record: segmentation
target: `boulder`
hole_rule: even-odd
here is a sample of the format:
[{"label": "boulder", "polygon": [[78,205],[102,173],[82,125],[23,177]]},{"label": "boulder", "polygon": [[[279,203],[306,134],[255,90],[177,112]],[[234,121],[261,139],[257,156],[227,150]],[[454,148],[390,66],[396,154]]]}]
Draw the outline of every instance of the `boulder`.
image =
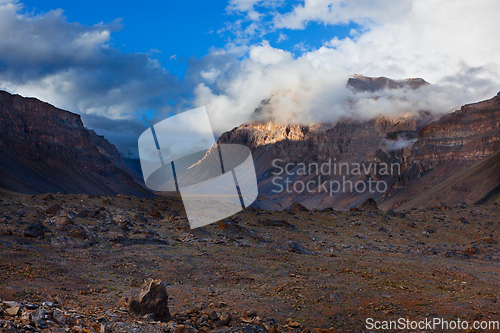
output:
[{"label": "boulder", "polygon": [[363,202],[358,208],[361,210],[366,211],[374,210],[378,210],[378,207],[376,202],[373,198],[369,198]]},{"label": "boulder", "polygon": [[41,308],[36,311],[34,315],[33,313],[32,320],[33,322],[37,328],[42,329],[48,328],[48,325],[45,319],[47,314],[46,313],[45,309]]},{"label": "boulder", "polygon": [[29,225],[24,232],[24,237],[34,238],[43,237],[44,237],[46,228],[40,223],[34,223],[30,225]]},{"label": "boulder", "polygon": [[309,211],[306,207],[301,204],[297,202],[295,202],[290,206],[289,211]]},{"label": "boulder", "polygon": [[47,210],[46,208],[45,214],[50,215],[56,215],[61,209],[62,211],[62,206],[58,204],[57,204],[50,206]]},{"label": "boulder", "polygon": [[152,217],[161,219],[162,218],[161,214],[158,210],[154,209],[153,209],[148,212],[148,215]]},{"label": "boulder", "polygon": [[166,288],[164,284],[161,280],[157,280],[149,279],[144,286],[137,300],[132,297],[127,300],[127,305],[130,312],[138,316],[143,316],[147,314],[153,314],[156,320],[164,322],[168,322],[171,318],[168,306],[168,296]]}]

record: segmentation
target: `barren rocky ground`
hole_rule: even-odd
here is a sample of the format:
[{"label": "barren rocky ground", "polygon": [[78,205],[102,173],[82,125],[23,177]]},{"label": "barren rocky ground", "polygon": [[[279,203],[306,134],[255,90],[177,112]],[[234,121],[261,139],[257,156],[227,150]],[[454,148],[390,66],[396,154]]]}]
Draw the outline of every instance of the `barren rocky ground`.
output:
[{"label": "barren rocky ground", "polygon": [[[499,320],[498,303],[500,280],[500,209],[499,205],[479,206],[436,207],[431,209],[390,212],[376,210],[364,211],[308,211],[297,205],[288,211],[278,212],[249,209],[216,224],[191,230],[184,214],[181,200],[177,198],[140,199],[124,196],[111,197],[61,194],[13,197],[7,192],[0,203],[0,332],[204,332],[215,330],[253,332],[321,332],[329,328],[331,332],[363,332],[368,317],[385,320],[403,317],[417,319],[436,317],[469,320]],[[129,311],[124,297],[138,296],[145,279],[161,279],[169,296],[168,306],[173,319],[161,323],[153,315],[137,316]]]}]

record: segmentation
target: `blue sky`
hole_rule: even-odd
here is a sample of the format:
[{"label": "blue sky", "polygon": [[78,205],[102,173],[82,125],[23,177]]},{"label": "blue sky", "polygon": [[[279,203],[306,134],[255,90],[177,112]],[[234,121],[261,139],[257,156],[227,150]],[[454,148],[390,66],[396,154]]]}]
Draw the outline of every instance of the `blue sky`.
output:
[{"label": "blue sky", "polygon": [[175,55],[177,59],[185,59],[193,56],[200,57],[206,54],[211,47],[224,47],[224,40],[216,33],[228,18],[225,12],[226,1],[196,1],[192,0],[174,1],[145,1],[139,3],[135,1],[69,1],[61,0],[35,1],[29,0],[23,2],[27,10],[37,12],[46,12],[50,10],[60,8],[64,10],[64,14],[69,22],[77,22],[87,25],[93,25],[101,22],[108,23],[118,19],[123,24],[123,28],[119,31],[113,33],[110,43],[125,53],[140,52],[144,53],[153,52],[154,56],[159,58],[164,66],[179,72],[170,57]]},{"label": "blue sky", "polygon": [[[149,53],[160,61],[165,68],[182,77],[187,66],[187,60],[192,57],[199,58],[207,54],[211,48],[222,48],[236,36],[223,28],[239,20],[245,20],[244,15],[226,10],[228,1],[209,1],[191,0],[169,1],[146,1],[139,3],[135,1],[103,1],[91,0],[87,1],[47,0],[43,1],[27,0],[22,2],[28,12],[41,13],[60,8],[69,22],[76,22],[86,25],[93,25],[101,22],[108,23],[118,20],[122,25],[122,29],[113,33],[110,43],[125,53]],[[351,23],[340,24],[334,26],[316,22],[311,22],[306,29],[287,29],[269,32],[263,37],[269,40],[270,44],[297,54],[301,53],[302,48],[310,49],[322,47],[323,43],[335,37],[344,38],[358,25]],[[285,12],[300,2],[292,1],[282,4],[273,10]],[[265,16],[262,21],[269,22],[272,16]],[[256,37],[251,40],[257,42],[262,38]],[[280,35],[286,36],[284,40],[280,40]],[[241,23],[246,27],[249,21]]]},{"label": "blue sky", "polygon": [[[137,152],[137,139],[145,128],[171,115],[201,106],[206,107],[216,135],[248,121],[263,99],[270,102],[266,106],[279,122],[308,124],[326,121],[334,122],[342,116],[368,118],[379,114],[396,115],[425,109],[446,113],[463,104],[491,97],[500,90],[500,44],[491,42],[498,39],[500,2],[496,0],[482,0],[480,6],[468,0],[312,0],[145,1],[139,2],[124,1],[0,0],[0,89],[41,99],[61,108],[80,114],[86,126],[105,136],[123,152]],[[352,96],[346,85],[346,80],[356,74],[397,78],[422,77],[433,86],[414,95],[404,92],[392,92],[375,100],[367,97]],[[359,103],[345,103],[358,98]]]}]

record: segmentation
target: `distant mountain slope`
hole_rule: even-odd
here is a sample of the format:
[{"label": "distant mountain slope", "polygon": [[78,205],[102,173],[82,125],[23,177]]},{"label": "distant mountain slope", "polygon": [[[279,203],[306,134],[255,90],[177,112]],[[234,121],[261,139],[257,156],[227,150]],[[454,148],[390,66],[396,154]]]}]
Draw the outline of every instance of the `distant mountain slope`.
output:
[{"label": "distant mountain slope", "polygon": [[131,175],[134,180],[143,186],[144,184],[141,172],[140,168],[138,173],[137,170],[130,168],[128,161],[123,158],[118,151],[115,145],[112,144],[103,136],[98,135],[94,130],[87,129],[90,135],[91,142],[96,146],[101,154],[110,159],[113,164],[118,168],[122,170]]},{"label": "distant mountain slope", "polygon": [[[500,94],[491,100],[467,105],[455,112],[437,119],[431,111],[409,112],[402,116],[393,118],[380,116],[368,121],[343,119],[334,124],[318,124],[310,126],[278,124],[269,118],[244,124],[221,135],[219,143],[238,143],[248,146],[251,150],[255,161],[261,206],[272,207],[272,202],[286,208],[294,202],[299,202],[310,208],[330,207],[343,209],[357,206],[367,198],[373,197],[383,209],[397,208],[428,207],[443,202],[450,205],[459,200],[467,203],[500,201],[500,170],[498,153],[500,149]],[[299,163],[322,165],[330,159],[337,163],[360,164],[364,165],[399,164],[402,172],[386,176],[374,173],[359,175],[346,175],[346,180],[352,182],[373,180],[386,182],[389,188],[384,194],[364,192],[319,193],[317,185],[320,181],[342,181],[342,175],[328,175],[319,180],[317,174],[301,174]],[[397,81],[386,78],[372,78],[357,76],[348,81],[347,85],[358,92],[375,92],[381,89],[394,89],[403,87],[416,89],[429,83],[421,79],[412,79]],[[312,192],[304,191],[282,191],[280,185],[285,185],[285,180],[305,183],[315,181],[311,187]],[[275,174],[288,164],[292,165],[289,175]]]},{"label": "distant mountain slope", "polygon": [[[416,139],[420,129],[436,118],[431,111],[410,112],[394,118],[379,116],[371,120],[342,119],[333,124],[325,123],[308,126],[302,125],[285,125],[274,122],[271,113],[262,115],[262,109],[255,109],[255,119],[265,119],[248,123],[222,134],[218,141],[222,143],[237,143],[245,145],[251,149],[255,163],[259,188],[258,206],[272,208],[274,204],[286,208],[296,201],[310,208],[322,208],[326,207],[345,208],[357,206],[370,197],[381,200],[382,193],[340,191],[332,194],[319,187],[320,182],[343,181],[362,182],[367,180],[367,175],[342,174],[333,172],[318,179],[318,173],[301,174],[299,163],[304,163],[308,166],[315,163],[319,165],[331,161],[335,164],[346,163],[350,165],[361,164],[374,165],[383,162],[380,158],[385,156],[380,150],[388,145],[400,143],[402,137],[412,144]],[[371,78],[358,75],[348,81],[347,85],[358,92],[400,88],[416,89],[428,83],[421,79],[413,79],[397,81],[386,78]],[[281,191],[281,186],[285,186],[287,181],[305,183],[311,182],[312,193],[305,191]],[[288,164],[292,166],[290,174],[276,174]],[[379,176],[372,173],[370,177],[381,181]],[[394,181],[392,176],[383,180],[389,182]],[[268,101],[262,101],[264,106]]]},{"label": "distant mountain slope", "polygon": [[84,127],[79,115],[60,109],[34,98],[26,98],[0,91],[0,187],[11,191],[29,194],[34,194],[52,192],[97,194],[115,194],[119,193],[140,196],[151,196],[151,193],[135,182],[130,175],[118,167],[107,157],[100,153],[98,148],[92,143],[90,134]]},{"label": "distant mountain slope", "polygon": [[500,185],[500,93],[495,97],[486,101],[465,105],[459,110],[444,116],[420,130],[418,140],[414,146],[399,153],[403,164],[403,171],[398,180],[394,183],[387,200],[382,206],[406,208],[428,206],[441,202],[450,205],[457,201],[463,201],[467,203],[475,203],[500,202],[496,192]]}]

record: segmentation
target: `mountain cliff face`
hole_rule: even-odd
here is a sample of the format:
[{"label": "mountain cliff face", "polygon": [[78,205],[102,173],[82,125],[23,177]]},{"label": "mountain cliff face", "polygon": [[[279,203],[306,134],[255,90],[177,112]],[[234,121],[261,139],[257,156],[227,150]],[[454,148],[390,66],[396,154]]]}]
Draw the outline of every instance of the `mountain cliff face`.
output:
[{"label": "mountain cliff face", "polygon": [[431,168],[437,165],[454,160],[475,161],[485,157],[499,150],[500,146],[500,92],[496,97],[489,100],[464,106],[459,110],[444,116],[437,121],[423,128],[419,133],[419,139],[415,145],[410,158],[413,163],[420,163],[426,168]]},{"label": "mountain cliff face", "polygon": [[414,146],[400,152],[403,172],[388,193],[388,199],[385,206],[390,206],[407,208],[419,206],[429,206],[437,202],[443,202],[450,205],[457,201],[462,201],[468,203],[496,200],[495,190],[500,183],[500,166],[499,162],[500,146],[500,92],[496,97],[482,102],[466,105],[459,110],[444,116],[420,130],[417,141]]},{"label": "mountain cliff face", "polygon": [[0,91],[0,170],[0,187],[17,192],[32,194],[53,192],[101,194],[115,194],[120,193],[141,196],[150,196],[149,192],[133,181],[132,177],[122,170],[116,167],[109,158],[100,153],[98,148],[93,144],[89,133],[84,127],[79,115],[62,110],[33,98],[26,98]]},{"label": "mountain cliff face", "polygon": [[[289,207],[293,202],[299,202],[307,207],[322,208],[326,207],[345,208],[357,206],[370,197],[381,200],[383,193],[344,188],[344,184],[372,181],[393,183],[397,176],[394,172],[382,173],[377,168],[383,164],[398,163],[399,159],[393,153],[387,154],[383,150],[392,152],[396,146],[404,147],[415,142],[420,129],[435,119],[434,113],[427,111],[415,113],[409,112],[397,118],[380,116],[369,121],[350,119],[342,119],[334,124],[325,123],[309,126],[280,124],[273,120],[269,112],[263,114],[260,108],[255,111],[255,119],[262,119],[238,127],[221,135],[219,143],[238,143],[248,146],[253,154],[258,180],[260,197],[256,205],[271,209],[281,209]],[[346,83],[349,87],[359,92],[401,88],[416,89],[428,83],[421,79],[413,79],[397,81],[386,78],[371,78],[358,75]],[[343,189],[338,191],[331,191],[330,182],[341,182]],[[356,166],[363,167],[365,172],[356,172]],[[307,190],[302,190],[302,184],[309,186]],[[318,170],[323,165],[329,170]],[[262,101],[264,108],[267,101]],[[328,186],[323,186],[326,181]]]},{"label": "mountain cliff face", "polygon": [[[274,123],[254,123],[241,126],[223,134],[218,141],[222,143],[236,143],[248,146],[252,151],[258,179],[261,207],[272,208],[278,203],[283,209],[297,201],[306,206],[320,208],[326,207],[347,208],[359,204],[368,198],[382,196],[369,192],[357,193],[356,191],[347,193],[341,191],[333,194],[317,187],[321,182],[338,181],[366,181],[367,175],[349,171],[347,166],[340,170],[341,163],[347,163],[351,169],[357,165],[375,166],[383,162],[379,156],[381,147],[391,142],[387,137],[392,135],[398,137],[398,133],[415,133],[434,117],[431,113],[422,112],[417,114],[409,114],[396,119],[381,117],[368,121],[358,121],[350,119],[341,120],[335,124],[320,124],[311,126],[295,125],[282,125]],[[305,191],[275,191],[288,181],[305,183],[310,182],[313,189],[312,193]],[[316,163],[319,167],[324,164],[329,164],[339,169],[325,172],[316,172]],[[372,171],[368,177],[380,180],[384,177]],[[306,174],[300,171],[302,165],[299,163],[304,163],[307,169]],[[391,180],[394,175],[388,175]]]},{"label": "mountain cliff face", "polygon": [[115,145],[112,144],[103,136],[98,135],[94,130],[87,129],[90,135],[91,142],[97,147],[100,153],[106,157],[118,168],[122,170],[131,175],[134,180],[139,184],[144,185],[141,170],[137,171],[131,169],[131,167],[127,164],[125,160],[120,154]]},{"label": "mountain cliff face", "polygon": [[380,77],[374,78],[361,75],[355,75],[354,77],[349,79],[346,86],[353,88],[356,92],[375,92],[384,89],[395,89],[406,88],[415,89],[430,84],[421,78],[414,78],[402,80],[394,80],[384,77]]},{"label": "mountain cliff face", "polygon": [[[500,182],[499,165],[492,156],[499,151],[500,120],[499,95],[491,100],[464,106],[461,110],[446,115],[437,120],[433,112],[408,113],[397,118],[380,116],[368,121],[344,119],[334,124],[319,124],[311,126],[278,124],[270,120],[245,124],[221,135],[218,142],[246,144],[252,151],[256,167],[259,187],[259,206],[270,209],[287,208],[294,202],[299,202],[310,208],[348,208],[357,206],[370,197],[376,199],[380,207],[386,209],[402,207],[431,206],[439,202],[451,204],[460,199],[470,204],[489,195],[489,200],[494,197],[496,187]],[[382,89],[408,88],[415,89],[429,83],[421,79],[395,81],[385,78],[371,78],[358,76],[349,80],[348,85],[355,90],[372,92]],[[342,190],[338,192],[326,191],[319,185],[324,181],[337,183],[382,182],[387,185],[387,190],[380,192]],[[345,169],[324,173],[315,169],[330,161],[337,166],[346,165]],[[425,191],[436,188],[441,184],[443,188],[435,195]],[[388,172],[380,172],[383,165],[396,167]],[[307,184],[311,186],[305,190],[301,184],[294,188],[295,183]],[[366,172],[352,171],[357,165]],[[424,200],[412,200],[418,197],[429,198]],[[291,191],[285,190],[287,181]],[[458,174],[462,175],[456,179],[451,177]]]}]

